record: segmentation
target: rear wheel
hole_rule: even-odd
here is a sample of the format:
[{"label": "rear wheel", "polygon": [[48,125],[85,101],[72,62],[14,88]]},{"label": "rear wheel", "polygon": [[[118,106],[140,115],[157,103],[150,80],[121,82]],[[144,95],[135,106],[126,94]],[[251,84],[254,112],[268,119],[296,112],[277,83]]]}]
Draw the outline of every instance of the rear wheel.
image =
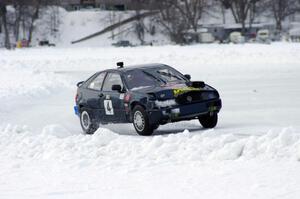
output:
[{"label": "rear wheel", "polygon": [[216,113],[212,114],[213,115],[209,114],[205,115],[199,117],[199,120],[201,124],[203,127],[204,128],[213,128],[217,125],[218,119],[218,114]]},{"label": "rear wheel", "polygon": [[89,111],[86,109],[82,109],[80,112],[80,123],[82,128],[84,132],[84,133],[88,134],[92,134],[98,129],[99,125],[93,121],[93,118]]},{"label": "rear wheel", "polygon": [[136,131],[139,135],[147,136],[152,135],[154,127],[150,125],[149,119],[147,114],[143,107],[139,105],[136,105],[133,110],[133,124]]}]

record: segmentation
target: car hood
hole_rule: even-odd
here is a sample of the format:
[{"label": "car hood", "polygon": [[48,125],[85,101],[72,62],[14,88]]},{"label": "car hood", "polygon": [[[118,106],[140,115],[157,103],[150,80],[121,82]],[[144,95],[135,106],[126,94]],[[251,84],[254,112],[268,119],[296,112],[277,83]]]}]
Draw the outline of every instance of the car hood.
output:
[{"label": "car hood", "polygon": [[176,83],[172,84],[168,84],[159,86],[152,86],[140,87],[131,89],[131,91],[146,94],[150,94],[155,95],[156,99],[160,100],[164,100],[171,99],[175,98],[183,94],[185,94],[191,92],[196,92],[211,91],[215,91],[215,89],[205,84],[205,86],[201,88],[200,88],[189,86],[183,83]]}]

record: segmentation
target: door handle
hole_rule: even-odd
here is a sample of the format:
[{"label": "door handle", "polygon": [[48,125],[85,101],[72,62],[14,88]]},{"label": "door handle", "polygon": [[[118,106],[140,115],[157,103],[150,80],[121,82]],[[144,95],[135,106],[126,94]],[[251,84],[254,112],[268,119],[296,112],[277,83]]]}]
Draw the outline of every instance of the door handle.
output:
[{"label": "door handle", "polygon": [[103,92],[102,94],[101,92],[98,96],[101,98],[104,96]]}]

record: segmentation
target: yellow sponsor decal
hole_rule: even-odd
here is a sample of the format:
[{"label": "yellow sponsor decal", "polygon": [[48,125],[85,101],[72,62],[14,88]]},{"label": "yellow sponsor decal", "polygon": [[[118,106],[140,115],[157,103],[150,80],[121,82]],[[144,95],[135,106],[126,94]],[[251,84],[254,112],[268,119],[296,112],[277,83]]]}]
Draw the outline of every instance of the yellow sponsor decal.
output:
[{"label": "yellow sponsor decal", "polygon": [[199,88],[187,87],[183,87],[185,88],[173,89],[173,92],[174,96],[177,96],[190,91],[198,91],[202,89]]}]

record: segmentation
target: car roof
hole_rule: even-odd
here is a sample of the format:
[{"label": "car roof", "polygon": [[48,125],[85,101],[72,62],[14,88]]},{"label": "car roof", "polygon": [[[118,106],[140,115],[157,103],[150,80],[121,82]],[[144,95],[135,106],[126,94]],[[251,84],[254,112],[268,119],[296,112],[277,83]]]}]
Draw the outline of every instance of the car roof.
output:
[{"label": "car roof", "polygon": [[108,69],[104,71],[107,72],[112,72],[117,71],[122,72],[126,72],[130,70],[139,69],[144,69],[155,68],[164,66],[168,66],[167,65],[159,63],[149,63],[151,64],[147,64],[133,65],[125,66],[121,68],[112,69]]}]

